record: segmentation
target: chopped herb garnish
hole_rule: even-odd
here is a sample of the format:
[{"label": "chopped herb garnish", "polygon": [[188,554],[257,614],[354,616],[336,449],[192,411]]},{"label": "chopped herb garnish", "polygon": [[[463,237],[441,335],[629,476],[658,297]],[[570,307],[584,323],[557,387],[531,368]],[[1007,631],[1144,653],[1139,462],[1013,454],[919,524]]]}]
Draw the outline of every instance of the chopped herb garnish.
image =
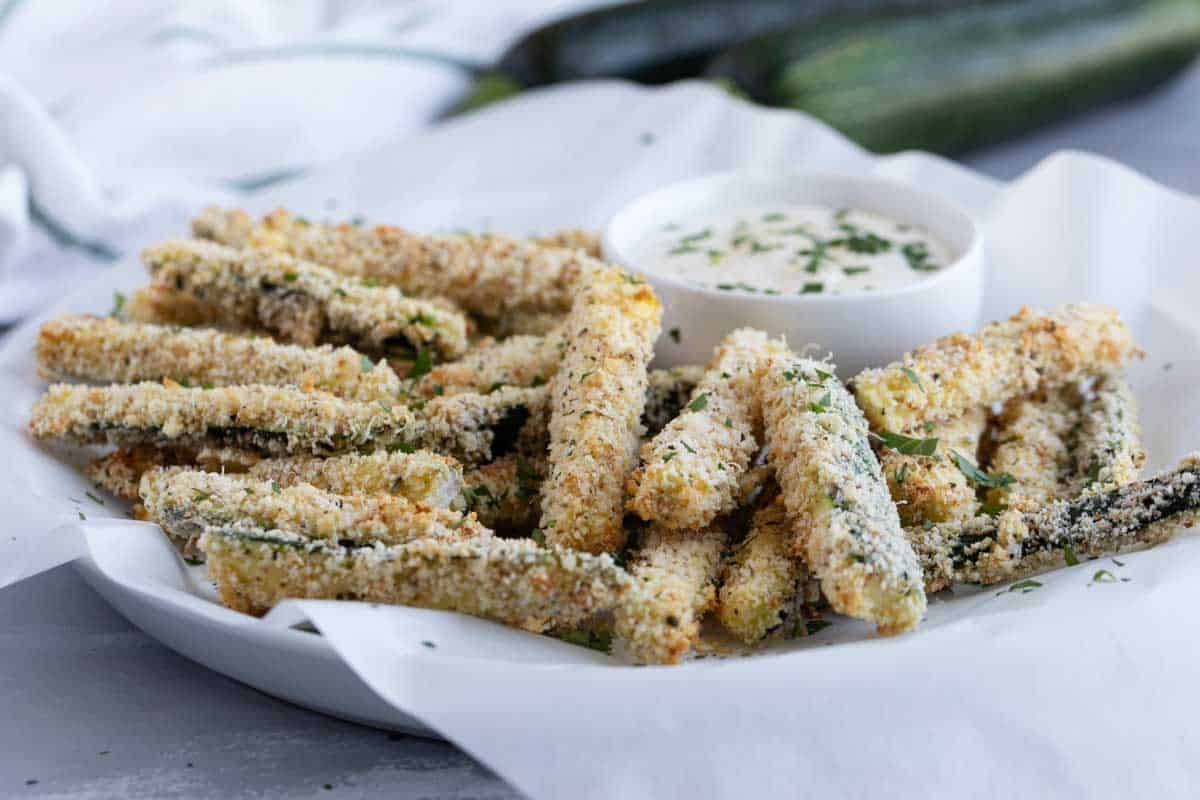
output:
[{"label": "chopped herb garnish", "polygon": [[534,529],[529,537],[540,546],[544,546],[546,542],[544,533],[539,529]]},{"label": "chopped herb garnish", "polygon": [[919,388],[923,394],[925,390],[917,374],[911,369],[907,367],[901,367],[901,370],[911,382]]},{"label": "chopped herb garnish", "polygon": [[127,300],[126,295],[119,291],[113,291],[113,305],[109,313],[109,317],[119,317],[122,313]]},{"label": "chopped herb garnish", "polygon": [[939,269],[939,265],[930,261],[930,255],[926,244],[922,242],[912,242],[905,244],[902,248],[902,253],[907,261],[910,268],[916,271],[935,271]]},{"label": "chopped herb garnish", "polygon": [[662,458],[662,462],[665,463],[669,462],[673,458],[674,458],[676,454],[675,452],[671,452],[666,454]]},{"label": "chopped herb garnish", "polygon": [[668,335],[675,343],[679,343],[681,339],[680,329],[678,327],[674,327],[669,330]]},{"label": "chopped herb garnish", "polygon": [[733,426],[732,419],[728,417],[724,419],[724,423],[725,427],[732,428]]},{"label": "chopped herb garnish", "polygon": [[196,490],[193,496],[193,502],[201,502],[209,500],[212,496],[211,493],[205,492],[200,490]]},{"label": "chopped herb garnish", "polygon": [[806,634],[811,636],[831,626],[832,623],[823,619],[813,619],[805,621]]},{"label": "chopped herb garnish", "polygon": [[696,454],[696,451],[685,441],[681,441],[682,446],[691,454]]},{"label": "chopped herb garnish", "polygon": [[298,273],[290,271],[284,274],[284,280],[289,283],[297,281],[299,277]]},{"label": "chopped herb garnish", "polygon": [[763,215],[762,220],[766,222],[777,222],[782,221],[786,218],[783,213],[773,212]]},{"label": "chopped herb garnish", "polygon": [[706,393],[703,393],[692,400],[688,405],[688,410],[694,412],[700,411],[706,408],[708,404],[708,397]]},{"label": "chopped herb garnish", "polygon": [[920,439],[885,431],[869,434],[878,440],[885,446],[907,455],[934,456],[939,442],[938,438],[930,438]]},{"label": "chopped herb garnish", "polygon": [[814,294],[823,292],[824,286],[823,282],[808,282],[803,284],[802,289],[797,293],[802,295],[807,294]]},{"label": "chopped herb garnish", "polygon": [[562,641],[606,653],[611,652],[612,640],[611,634],[604,632],[582,631],[578,630],[565,632],[560,637]]},{"label": "chopped herb garnish", "polygon": [[420,348],[407,376],[410,380],[414,380],[427,374],[432,370],[433,364],[431,351],[427,348]]},{"label": "chopped herb garnish", "polygon": [[683,236],[680,240],[682,244],[689,244],[709,238],[712,234],[712,228],[706,228],[698,232]]},{"label": "chopped herb garnish", "polygon": [[981,470],[974,464],[956,451],[951,450],[951,455],[956,465],[966,478],[984,488],[1003,488],[1015,482],[1015,478],[1007,472],[996,475],[991,475]]},{"label": "chopped herb garnish", "polygon": [[980,510],[983,514],[993,518],[998,517],[1001,513],[1009,508],[1008,504],[1000,503],[983,502],[980,507]]},{"label": "chopped herb garnish", "polygon": [[906,462],[895,474],[895,482],[899,485],[903,485],[907,477],[910,465]]},{"label": "chopped herb garnish", "polygon": [[408,454],[416,451],[416,445],[406,442],[396,442],[398,443],[389,444],[386,448],[387,452],[392,453],[399,452]]},{"label": "chopped herb garnish", "polygon": [[853,276],[866,273],[870,271],[870,268],[866,266],[850,266],[848,267],[843,267],[843,273],[848,276]]},{"label": "chopped herb garnish", "polygon": [[1104,569],[1100,569],[1092,577],[1092,583],[1107,583],[1118,582],[1118,578],[1108,570]]},{"label": "chopped herb garnish", "polygon": [[271,481],[271,486],[273,493],[281,493],[282,488],[278,481]]},{"label": "chopped herb garnish", "polygon": [[1067,566],[1075,566],[1080,563],[1077,555],[1071,546],[1068,545],[1063,548],[1064,559]]},{"label": "chopped herb garnish", "polygon": [[997,593],[997,596],[1018,591],[1023,594],[1028,593],[1044,585],[1036,580],[1028,579],[1013,584],[1006,589]]},{"label": "chopped herb garnish", "polygon": [[435,649],[437,645],[433,642],[428,640],[422,640],[421,645],[429,649]]},{"label": "chopped herb garnish", "polygon": [[860,230],[851,225],[843,223],[840,227],[847,235],[827,243],[831,246],[843,247],[857,254],[877,254],[889,251],[892,247],[892,242],[873,233]]},{"label": "chopped herb garnish", "polygon": [[1115,558],[1110,558],[1112,562],[1119,567],[1124,567],[1125,563],[1119,560],[1114,557]]},{"label": "chopped herb garnish", "polygon": [[809,410],[815,413],[823,413],[829,410],[830,405],[832,401],[831,393],[827,392],[816,402],[809,402]]},{"label": "chopped herb garnish", "polygon": [[101,506],[105,505],[104,501],[89,491],[85,491],[85,495],[94,502]]}]

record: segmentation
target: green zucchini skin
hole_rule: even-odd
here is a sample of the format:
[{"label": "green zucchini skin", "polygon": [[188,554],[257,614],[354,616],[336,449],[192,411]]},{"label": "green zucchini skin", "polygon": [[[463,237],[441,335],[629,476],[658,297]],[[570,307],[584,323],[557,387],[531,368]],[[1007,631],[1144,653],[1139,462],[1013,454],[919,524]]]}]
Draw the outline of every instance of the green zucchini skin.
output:
[{"label": "green zucchini skin", "polygon": [[838,20],[769,35],[734,48],[714,60],[706,75],[731,81],[757,101],[812,113],[869,149],[885,152],[914,148],[952,155],[1018,135],[1080,112],[1122,99],[1157,86],[1186,66],[1200,50],[1200,0],[1000,0],[930,15],[888,14],[869,20]]},{"label": "green zucchini skin", "polygon": [[559,20],[528,33],[509,48],[495,69],[526,87],[590,78],[625,78],[644,83],[657,84],[699,75],[713,55],[737,43],[765,33],[837,13],[877,13],[883,9],[949,7],[956,0],[643,0],[610,6]]}]

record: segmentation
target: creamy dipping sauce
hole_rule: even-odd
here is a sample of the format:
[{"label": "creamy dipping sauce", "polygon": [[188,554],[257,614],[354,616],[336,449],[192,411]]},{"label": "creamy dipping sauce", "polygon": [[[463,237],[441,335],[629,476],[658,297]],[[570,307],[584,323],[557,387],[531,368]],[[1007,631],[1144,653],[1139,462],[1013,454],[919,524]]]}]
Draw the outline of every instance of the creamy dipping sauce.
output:
[{"label": "creamy dipping sauce", "polygon": [[646,270],[709,288],[772,294],[835,295],[894,289],[916,283],[955,260],[950,248],[924,230],[864,211],[812,205],[739,208],[706,217],[668,223],[639,242],[639,264]]}]

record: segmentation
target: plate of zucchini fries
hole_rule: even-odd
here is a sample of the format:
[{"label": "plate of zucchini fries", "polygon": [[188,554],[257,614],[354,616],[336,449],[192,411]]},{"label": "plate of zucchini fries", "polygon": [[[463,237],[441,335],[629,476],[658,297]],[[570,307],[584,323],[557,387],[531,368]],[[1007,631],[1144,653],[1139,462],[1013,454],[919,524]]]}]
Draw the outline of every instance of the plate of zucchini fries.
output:
[{"label": "plate of zucchini fries", "polygon": [[75,314],[49,319],[36,335],[36,371],[49,385],[29,411],[28,434],[57,456],[79,459],[90,483],[160,529],[229,609],[260,616],[287,599],[349,600],[459,612],[611,652],[613,664],[675,664],[695,657],[752,653],[764,643],[814,635],[838,615],[864,620],[884,637],[918,630],[931,596],[957,584],[1009,584],[1059,566],[1158,543],[1193,521],[1200,504],[1200,461],[1191,456],[1157,475],[1143,477],[1136,404],[1124,371],[1143,354],[1116,310],[1090,303],[1012,310],[1012,316],[939,339],[856,375],[839,374],[833,354],[746,328],[730,330],[705,364],[654,367],[662,306],[644,279],[599,259],[596,235],[579,229],[527,240],[492,234],[418,234],[387,225],[316,223],[282,210],[258,219],[238,210],[207,208],[193,222],[190,236],[148,245],[141,254],[149,279],[108,315]]}]

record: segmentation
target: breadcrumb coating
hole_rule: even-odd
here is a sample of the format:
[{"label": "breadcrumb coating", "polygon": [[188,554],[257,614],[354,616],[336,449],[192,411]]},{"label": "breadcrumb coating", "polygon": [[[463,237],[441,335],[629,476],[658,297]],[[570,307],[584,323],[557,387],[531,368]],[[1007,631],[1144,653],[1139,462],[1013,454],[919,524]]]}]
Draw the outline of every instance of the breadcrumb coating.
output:
[{"label": "breadcrumb coating", "polygon": [[834,609],[841,613],[875,622],[879,633],[888,635],[912,629],[919,623],[926,606],[920,566],[905,536],[879,465],[867,439],[867,421],[849,393],[833,373],[834,367],[828,363],[781,355],[770,358],[762,380],[762,406],[770,455],[793,529],[792,553],[803,555],[808,566],[820,579],[822,590]]},{"label": "breadcrumb coating", "polygon": [[1080,421],[1079,410],[1080,395],[1076,386],[1072,385],[1027,397],[1016,398],[1007,402],[997,421],[994,434],[997,442],[991,460],[990,471],[995,474],[1009,474],[1015,481],[1007,486],[988,489],[987,499],[990,504],[1021,509],[1032,509],[1067,494],[1072,473],[1072,441]]},{"label": "breadcrumb coating", "polygon": [[150,446],[140,445],[126,448],[119,448],[106,455],[89,461],[84,469],[85,475],[98,487],[124,500],[135,501],[139,499],[139,486],[142,475],[151,469],[185,463],[174,450],[157,448]]},{"label": "breadcrumb coating", "polygon": [[1137,405],[1128,383],[1118,376],[1107,376],[1100,379],[1081,408],[1081,422],[1074,446],[1075,474],[1068,495],[1105,492],[1137,480],[1146,457],[1140,443],[1140,428],[1137,418]]},{"label": "breadcrumb coating", "polygon": [[759,445],[762,423],[757,374],[769,356],[786,352],[786,346],[761,331],[746,328],[733,331],[721,342],[685,410],[641,449],[641,466],[631,475],[628,490],[632,496],[627,508],[642,518],[670,529],[700,528],[736,508],[739,483]]},{"label": "breadcrumb coating", "polygon": [[405,297],[394,287],[372,286],[286,254],[252,249],[237,250],[203,240],[172,240],[144,249],[142,256],[155,284],[189,296],[202,303],[211,304],[222,326],[266,330],[286,341],[307,345],[323,342],[344,343],[372,352],[388,353],[400,345],[413,349],[430,347],[443,358],[455,358],[467,349],[467,319],[439,303]]},{"label": "breadcrumb coating", "polygon": [[567,248],[581,251],[588,256],[599,259],[602,253],[601,238],[600,232],[590,229],[569,228],[556,231],[546,235],[532,237],[531,241],[536,244],[549,247]]},{"label": "breadcrumb coating", "polygon": [[286,598],[344,599],[405,605],[461,612],[540,632],[552,626],[570,627],[616,607],[633,588],[633,580],[607,555],[592,555],[558,547],[541,548],[531,540],[488,539],[475,541],[447,541],[427,539],[391,546],[382,545],[345,547],[283,531],[266,531],[244,526],[207,529],[199,544],[207,555],[208,569],[224,604],[238,611],[259,615]]},{"label": "breadcrumb coating", "polygon": [[544,388],[504,387],[488,394],[466,393],[436,398],[426,404],[421,412],[424,423],[423,445],[428,449],[453,456],[465,464],[486,463],[519,447],[526,452],[536,452],[545,450],[547,436],[548,398]]},{"label": "breadcrumb coating", "polygon": [[106,383],[126,383],[172,379],[186,386],[257,384],[284,386],[293,385],[329,393],[347,400],[366,402],[396,398],[401,389],[400,380],[385,362],[375,364],[350,348],[312,347],[279,344],[268,338],[239,336],[206,329],[193,329],[122,321],[110,318],[71,316],[48,321],[39,331],[35,352],[40,376],[52,380],[74,379]]},{"label": "breadcrumb coating", "polygon": [[[434,292],[446,296],[470,312],[486,318],[501,318],[514,311],[563,312],[570,307],[573,288],[586,271],[600,267],[600,262],[575,247],[554,247],[500,235],[437,235],[419,234],[388,225],[360,226],[348,223],[329,225],[311,223],[282,209],[265,217],[243,237],[244,225],[242,214],[209,210],[192,226],[195,234],[207,237],[229,235],[232,244],[282,253],[319,264],[346,275],[377,280],[416,297]],[[567,237],[574,245],[577,235]]]},{"label": "breadcrumb coating", "polygon": [[1032,510],[1008,509],[995,518],[981,516],[965,522],[911,529],[907,531],[923,563],[927,591],[937,591],[953,583],[968,582],[988,584],[1015,579],[1047,567],[1052,554],[1063,560],[1068,547],[1075,558],[1105,555],[1139,545],[1155,544],[1169,538],[1176,530],[1196,523],[1200,510],[1200,454],[1189,455],[1174,468],[1157,476],[1070,500],[1059,499]]},{"label": "breadcrumb coating", "polygon": [[717,618],[729,632],[747,644],[757,642],[782,625],[791,617],[800,597],[800,588],[808,576],[801,560],[793,557],[790,552],[793,535],[782,498],[777,496],[756,511],[745,539],[736,546],[724,565],[724,575],[716,609]]},{"label": "breadcrumb coating", "polygon": [[529,535],[538,523],[540,512],[540,488],[546,472],[545,457],[526,458],[517,453],[512,453],[487,464],[474,467],[465,472],[461,501],[462,508],[475,513],[482,524],[506,535]]},{"label": "breadcrumb coating", "polygon": [[629,655],[637,662],[649,664],[674,664],[699,641],[701,620],[715,603],[715,590],[723,551],[728,541],[727,532],[716,526],[699,531],[672,531],[651,527],[643,532],[640,546],[631,559],[629,570],[640,590],[617,608],[614,619],[614,635],[623,642]]},{"label": "breadcrumb coating", "polygon": [[549,472],[542,489],[542,530],[549,543],[592,552],[617,551],[625,544],[626,534],[623,524],[625,480],[635,466],[647,385],[647,368],[660,327],[661,305],[647,283],[613,267],[595,274],[580,291],[564,328],[567,347],[551,385]]},{"label": "breadcrumb coating", "polygon": [[966,478],[951,457],[952,451],[962,455],[974,464],[979,464],[978,451],[988,420],[987,410],[981,407],[969,411],[955,419],[905,433],[916,438],[934,438],[938,440],[937,451],[933,456],[907,455],[888,447],[879,448],[878,454],[882,470],[903,525],[919,525],[925,522],[941,522],[967,519],[975,515],[979,506],[975,488]]},{"label": "breadcrumb coating", "polygon": [[428,399],[439,396],[449,396],[466,392],[487,392],[502,386],[531,387],[547,383],[557,369],[561,339],[553,336],[516,336],[500,341],[487,339],[468,350],[461,359],[438,365],[416,382],[413,394]]},{"label": "breadcrumb coating", "polygon": [[275,481],[257,479],[248,475],[227,475],[179,468],[152,469],[143,476],[138,492],[149,516],[188,555],[195,553],[195,544],[206,526],[227,526],[243,521],[258,527],[283,529],[308,537],[336,543],[340,541],[393,544],[427,538],[458,540],[489,537],[492,533],[472,516],[413,503],[396,494],[335,494],[307,484],[284,486]]},{"label": "breadcrumb coating", "polygon": [[264,459],[248,469],[250,477],[259,480],[276,482],[285,487],[303,483],[336,494],[393,494],[424,506],[449,508],[463,490],[463,474],[461,466],[452,458],[422,450],[408,452],[379,450],[371,453],[355,453],[325,458],[310,456],[298,456]]},{"label": "breadcrumb coating", "polygon": [[986,407],[1039,389],[1073,383],[1089,374],[1119,371],[1138,353],[1129,330],[1111,307],[1075,303],[1043,312],[1026,306],[1008,320],[991,323],[972,336],[957,333],[920,348],[887,367],[863,370],[853,381],[858,402],[864,410],[874,430],[902,431],[914,429],[923,423],[949,420],[977,407]]},{"label": "breadcrumb coating", "polygon": [[80,444],[107,443],[122,445],[151,444],[198,448],[230,446],[276,455],[307,453],[322,455],[397,444],[420,438],[419,423],[406,406],[348,402],[324,393],[305,392],[295,388],[252,385],[207,389],[148,383],[98,387],[62,384],[52,385],[33,408],[29,425],[32,436],[39,439],[60,439]]}]

